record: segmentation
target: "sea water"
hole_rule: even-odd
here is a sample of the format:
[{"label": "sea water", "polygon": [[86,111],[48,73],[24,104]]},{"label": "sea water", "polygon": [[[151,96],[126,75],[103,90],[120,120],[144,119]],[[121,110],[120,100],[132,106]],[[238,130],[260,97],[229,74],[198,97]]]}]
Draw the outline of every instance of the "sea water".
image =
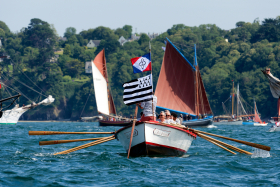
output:
[{"label": "sea water", "polygon": [[55,153],[88,143],[89,142],[79,142],[53,145],[39,146],[39,141],[73,139],[79,139],[106,136],[108,135],[59,135],[29,136],[28,131],[88,131],[114,131],[119,129],[119,127],[99,127],[97,123],[86,123],[82,122],[64,123],[52,122],[44,123],[38,122],[28,123],[26,122],[15,125],[0,125],[0,186],[280,186],[280,132],[268,132],[270,126],[264,127],[224,125],[215,125],[217,128],[197,128],[200,130],[233,138],[266,145],[271,147],[270,153],[264,153],[242,144],[221,139],[220,140],[237,147],[255,153],[254,155],[248,155],[240,154],[234,155],[198,137],[192,144],[187,154],[181,157],[131,157],[129,160],[125,151],[117,140],[114,140],[64,155],[52,155]]}]

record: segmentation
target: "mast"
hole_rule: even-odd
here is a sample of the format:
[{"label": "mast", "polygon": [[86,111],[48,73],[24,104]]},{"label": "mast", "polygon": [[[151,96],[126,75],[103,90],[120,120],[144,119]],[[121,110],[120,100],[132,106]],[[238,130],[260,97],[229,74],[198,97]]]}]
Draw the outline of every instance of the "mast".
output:
[{"label": "mast", "polygon": [[[105,63],[103,68],[105,76],[105,77],[107,84],[107,91],[108,103],[109,115],[111,110],[110,107],[110,95],[109,84],[107,70],[106,63]],[[104,49],[103,57],[103,61],[106,62],[105,54],[105,50]]]},{"label": "mast", "polygon": [[234,113],[234,83],[233,81],[232,92],[232,117]]},{"label": "mast", "polygon": [[238,117],[239,111],[239,84],[238,82],[237,89],[237,112],[236,116]]},{"label": "mast", "polygon": [[[149,40],[149,50],[150,54],[151,66],[151,74],[152,80],[153,82],[152,70],[152,66],[151,53],[151,44]],[[155,116],[154,112],[153,99],[152,97],[152,104],[153,118]],[[152,95],[154,95],[153,92]],[[151,85],[153,86],[153,84]],[[153,91],[153,87],[152,88]]]},{"label": "mast", "polygon": [[196,109],[195,108],[196,112],[196,116],[199,117],[199,102],[198,87],[198,67],[197,63],[196,48],[196,44],[194,44],[194,49],[195,55],[194,59],[195,63],[195,70],[196,68],[195,75],[195,83],[196,81],[195,88],[195,95],[196,105],[195,103]]}]

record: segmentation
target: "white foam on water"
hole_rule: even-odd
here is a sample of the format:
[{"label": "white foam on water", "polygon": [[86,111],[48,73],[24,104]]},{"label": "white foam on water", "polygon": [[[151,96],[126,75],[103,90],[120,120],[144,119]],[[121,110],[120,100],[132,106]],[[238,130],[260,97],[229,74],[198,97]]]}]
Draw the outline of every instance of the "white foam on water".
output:
[{"label": "white foam on water", "polygon": [[253,156],[252,154],[251,158],[265,158],[270,157],[270,152],[269,151],[261,150],[263,149],[253,148]]},{"label": "white foam on water", "polygon": [[277,127],[275,126],[271,127],[268,131],[269,132],[274,132],[275,131]]},{"label": "white foam on water", "polygon": [[217,126],[216,126],[212,124],[213,125],[210,125],[206,128],[217,128]]}]

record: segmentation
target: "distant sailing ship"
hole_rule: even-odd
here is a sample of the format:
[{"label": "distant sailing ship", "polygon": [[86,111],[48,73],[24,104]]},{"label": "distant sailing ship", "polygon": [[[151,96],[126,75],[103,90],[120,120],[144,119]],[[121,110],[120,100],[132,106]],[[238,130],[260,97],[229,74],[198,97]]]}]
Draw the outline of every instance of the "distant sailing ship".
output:
[{"label": "distant sailing ship", "polygon": [[[212,124],[213,118],[213,113],[210,106],[203,83],[200,72],[198,66],[196,56],[196,47],[195,49],[195,61],[194,65],[190,63],[187,59],[176,47],[167,37],[167,42],[164,55],[159,77],[155,93],[157,97],[157,108],[165,110],[169,110],[178,113],[186,115],[191,115],[193,119],[187,121],[183,121],[182,125],[189,126],[207,126]],[[206,117],[202,119],[198,119],[200,115]]]},{"label": "distant sailing ship", "polygon": [[[222,102],[222,105],[225,113],[225,117],[228,119],[220,121],[216,119],[226,119],[220,116],[214,116],[216,124],[218,122],[229,125],[240,125],[244,124],[244,121],[241,119],[255,116],[255,114],[248,114],[246,110],[248,110],[248,108],[247,107],[245,111],[244,101],[246,103],[244,99],[241,97],[239,89],[239,84],[237,84],[237,87],[235,91],[234,85],[234,81],[232,84],[232,92],[229,98],[224,102]],[[229,102],[231,98],[231,115],[230,113],[230,109],[228,110],[225,104],[228,100]]]},{"label": "distant sailing ship", "polygon": [[[45,106],[49,105],[54,102],[55,99],[50,95],[47,98],[38,103],[32,102],[32,104],[29,104],[25,106],[24,105],[20,107],[17,103],[14,107],[14,108],[8,110],[9,107],[13,105],[16,100],[16,99],[4,110],[2,110],[2,102],[1,105],[1,110],[0,125],[16,125],[19,119],[23,114],[24,113],[30,109],[32,109],[40,105],[45,105]],[[16,88],[12,89],[11,87],[7,85],[1,80],[0,81],[0,90],[1,88],[1,84],[3,87],[9,88],[13,90],[22,93]],[[0,58],[8,58],[8,56],[0,56]],[[16,80],[17,81],[25,86],[27,86],[25,84],[20,81]],[[4,74],[2,74],[1,78],[5,78],[5,77]],[[27,97],[22,94],[22,95],[28,99]],[[8,79],[8,77],[6,77],[7,81]]]},{"label": "distant sailing ship", "polygon": [[[110,89],[108,78],[106,62],[104,48],[95,58],[91,63],[92,67],[93,84],[94,84],[95,97],[97,106],[98,113],[106,118],[116,119],[117,118],[117,114],[112,95]],[[99,116],[95,117],[82,117],[82,120],[90,120],[96,118],[98,118],[99,124],[101,126],[125,126],[132,123],[130,122],[132,121],[117,121],[103,120],[103,117]]]}]

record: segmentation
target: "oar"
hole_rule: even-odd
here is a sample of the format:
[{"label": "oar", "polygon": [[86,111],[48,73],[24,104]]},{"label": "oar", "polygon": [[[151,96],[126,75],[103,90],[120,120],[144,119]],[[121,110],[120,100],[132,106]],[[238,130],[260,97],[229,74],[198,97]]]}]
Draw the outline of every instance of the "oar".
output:
[{"label": "oar", "polygon": [[205,132],[193,129],[188,129],[191,130],[196,133],[200,132],[198,133],[200,133],[209,135],[225,139],[237,142],[243,144],[254,147],[268,151],[270,151],[271,148],[268,146],[258,144],[244,141],[235,139],[222,136],[218,135]]},{"label": "oar", "polygon": [[100,138],[96,138],[80,139],[64,140],[58,140],[44,141],[40,141],[39,144],[40,146],[45,145],[49,145],[58,144],[67,143],[76,142],[83,141],[98,140],[103,138],[107,138],[106,137],[102,137]]},{"label": "oar", "polygon": [[242,153],[250,155],[254,154],[250,152],[244,150],[231,145],[225,143],[210,137],[202,134],[201,133],[197,133],[198,136],[203,137],[210,140],[220,144],[231,149],[236,151]]},{"label": "oar", "polygon": [[56,153],[53,155],[64,154],[68,154],[68,153],[76,151],[82,149],[92,146],[102,143],[113,140],[115,139],[114,135],[109,137],[103,138],[101,139],[93,142],[82,145],[71,149]]},{"label": "oar", "polygon": [[51,131],[29,131],[29,135],[52,135],[67,134],[113,134],[116,132],[67,132]]},{"label": "oar", "polygon": [[211,140],[204,137],[200,137],[208,141],[221,148],[233,154],[237,154],[236,153],[219,144],[215,142],[211,141]]},{"label": "oar", "polygon": [[131,131],[130,142],[128,151],[128,155],[127,158],[129,159],[131,147],[133,137],[135,125],[136,121],[137,121],[136,118],[138,110],[138,106],[136,103],[135,114],[133,122]]}]

